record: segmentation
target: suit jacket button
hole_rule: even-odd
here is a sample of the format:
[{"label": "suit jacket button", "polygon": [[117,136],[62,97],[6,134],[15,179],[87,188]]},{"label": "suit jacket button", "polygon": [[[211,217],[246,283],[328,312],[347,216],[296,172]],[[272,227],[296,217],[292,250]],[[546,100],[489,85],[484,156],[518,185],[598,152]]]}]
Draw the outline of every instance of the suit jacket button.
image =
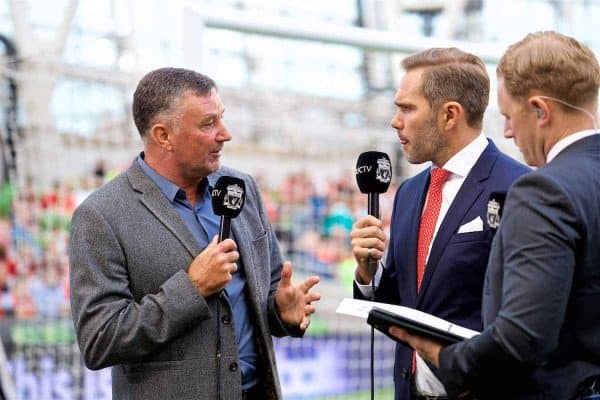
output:
[{"label": "suit jacket button", "polygon": [[231,321],[231,317],[228,315],[224,315],[222,318],[222,323],[226,325],[229,325]]},{"label": "suit jacket button", "polygon": [[238,370],[238,363],[236,362],[232,362],[229,366],[230,371],[234,372]]},{"label": "suit jacket button", "polygon": [[409,374],[407,368],[402,368],[401,373],[402,378],[406,380],[407,378],[408,380]]}]

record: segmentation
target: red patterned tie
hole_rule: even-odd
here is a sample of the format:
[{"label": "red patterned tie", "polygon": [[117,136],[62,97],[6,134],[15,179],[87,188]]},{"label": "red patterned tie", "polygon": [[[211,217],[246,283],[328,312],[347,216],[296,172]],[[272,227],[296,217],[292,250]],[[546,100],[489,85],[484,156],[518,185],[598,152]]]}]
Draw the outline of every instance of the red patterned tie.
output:
[{"label": "red patterned tie", "polygon": [[[429,247],[432,240],[440,210],[442,198],[442,186],[451,174],[450,172],[441,168],[436,168],[431,171],[431,177],[428,191],[427,200],[424,211],[421,217],[421,221],[419,230],[417,254],[417,293],[420,288],[424,274]],[[414,374],[416,366],[416,353],[413,351],[412,364],[412,373]]]},{"label": "red patterned tie", "polygon": [[431,176],[426,205],[423,213],[421,219],[418,238],[417,261],[417,291],[419,290],[424,276],[427,257],[429,249],[433,236],[440,211],[442,199],[442,186],[452,173],[441,168],[436,168],[431,171]]}]

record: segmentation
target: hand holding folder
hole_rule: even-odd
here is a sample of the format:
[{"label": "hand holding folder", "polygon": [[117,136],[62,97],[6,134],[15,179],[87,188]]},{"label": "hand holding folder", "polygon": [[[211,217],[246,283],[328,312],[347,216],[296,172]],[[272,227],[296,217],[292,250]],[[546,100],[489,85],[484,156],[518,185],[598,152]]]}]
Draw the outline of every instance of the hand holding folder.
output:
[{"label": "hand holding folder", "polygon": [[391,326],[399,326],[411,333],[427,337],[443,344],[449,344],[468,339],[480,333],[442,319],[434,316],[411,308],[400,306],[354,299],[344,299],[337,308],[336,313],[344,314],[368,319],[367,323],[373,326],[389,337],[397,341],[400,340],[388,333]]}]

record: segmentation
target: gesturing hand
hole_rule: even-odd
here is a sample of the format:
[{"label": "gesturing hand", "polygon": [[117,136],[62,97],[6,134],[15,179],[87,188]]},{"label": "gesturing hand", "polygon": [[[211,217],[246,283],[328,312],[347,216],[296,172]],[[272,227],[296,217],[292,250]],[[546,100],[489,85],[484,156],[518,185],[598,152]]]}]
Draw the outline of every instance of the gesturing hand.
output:
[{"label": "gesturing hand", "polygon": [[298,285],[293,287],[291,280],[292,276],[292,266],[291,262],[287,261],[283,265],[281,279],[275,297],[275,301],[280,314],[280,317],[285,324],[289,326],[299,326],[301,330],[306,330],[310,323],[310,315],[315,312],[315,307],[310,303],[320,300],[320,294],[311,291],[311,288],[319,282],[319,276],[311,276]]}]

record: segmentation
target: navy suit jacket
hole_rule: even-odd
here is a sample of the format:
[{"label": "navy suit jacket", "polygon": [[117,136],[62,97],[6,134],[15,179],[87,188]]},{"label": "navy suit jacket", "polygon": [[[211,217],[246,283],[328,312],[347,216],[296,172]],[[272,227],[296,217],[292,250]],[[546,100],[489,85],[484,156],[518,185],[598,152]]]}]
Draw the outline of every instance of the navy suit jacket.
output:
[{"label": "navy suit jacket", "polygon": [[[495,231],[488,226],[486,215],[489,197],[492,192],[507,192],[509,187],[516,178],[529,171],[527,167],[500,152],[490,140],[488,145],[467,176],[441,224],[432,244],[421,287],[418,294],[416,288],[416,266],[418,231],[429,184],[430,170],[426,170],[402,183],[396,194],[392,216],[390,239],[386,263],[375,297],[375,301],[406,306],[426,312],[475,330],[482,330],[481,309],[481,300],[484,276],[491,244]],[[402,344],[397,344],[394,376],[396,399],[410,399],[412,349]],[[460,226],[478,217],[483,220],[483,231],[457,234]],[[353,294],[357,298],[364,298],[356,286]]]},{"label": "navy suit jacket", "polygon": [[445,347],[440,353],[440,375],[449,395],[454,398],[467,391],[474,392],[477,398],[492,399],[572,399],[582,381],[600,373],[600,134],[572,143],[547,165],[517,180],[508,194],[504,216],[493,244],[484,287],[483,308],[485,331],[471,340]]}]

